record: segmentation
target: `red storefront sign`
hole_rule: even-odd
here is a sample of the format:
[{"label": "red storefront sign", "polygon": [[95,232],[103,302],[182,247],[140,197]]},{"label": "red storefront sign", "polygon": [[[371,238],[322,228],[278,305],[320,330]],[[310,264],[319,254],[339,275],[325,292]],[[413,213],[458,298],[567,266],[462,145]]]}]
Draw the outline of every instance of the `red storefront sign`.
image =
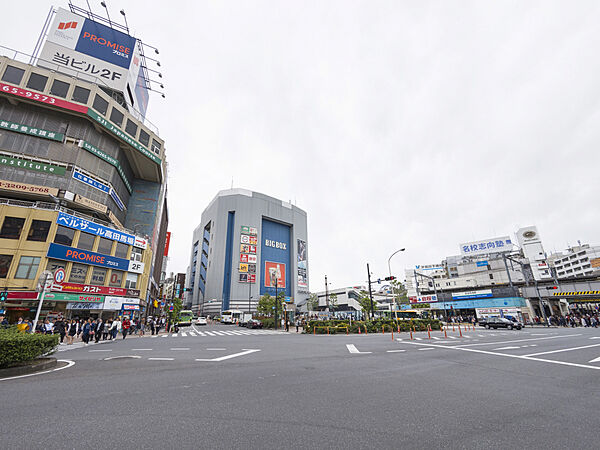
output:
[{"label": "red storefront sign", "polygon": [[168,256],[169,248],[170,244],[171,232],[167,232],[166,235],[166,239],[164,251],[164,256],[166,257]]},{"label": "red storefront sign", "polygon": [[32,300],[36,300],[38,297],[38,293],[34,291],[33,292],[29,291],[8,291],[7,294],[8,294],[7,299],[10,300],[17,299]]},{"label": "red storefront sign", "polygon": [[89,107],[73,103],[57,98],[49,96],[11,85],[0,83],[0,92],[14,95],[41,103],[66,109],[86,114]]},{"label": "red storefront sign", "polygon": [[131,289],[115,287],[87,285],[72,283],[63,283],[60,285],[54,285],[52,289],[53,291],[64,292],[81,292],[102,295],[123,296],[136,297],[140,295],[140,291],[136,289]]}]

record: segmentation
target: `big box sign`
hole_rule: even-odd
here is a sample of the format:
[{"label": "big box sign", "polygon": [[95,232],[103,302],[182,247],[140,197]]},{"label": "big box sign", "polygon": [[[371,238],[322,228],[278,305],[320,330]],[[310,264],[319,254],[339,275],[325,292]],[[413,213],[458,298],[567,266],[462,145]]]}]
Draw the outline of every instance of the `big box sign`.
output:
[{"label": "big box sign", "polygon": [[268,294],[275,295],[275,278],[283,277],[283,280],[278,280],[278,292],[284,291],[287,298],[292,296],[291,268],[291,249],[294,247],[290,245],[291,239],[291,226],[276,222],[263,218],[262,223],[261,237],[260,290],[261,295]]}]

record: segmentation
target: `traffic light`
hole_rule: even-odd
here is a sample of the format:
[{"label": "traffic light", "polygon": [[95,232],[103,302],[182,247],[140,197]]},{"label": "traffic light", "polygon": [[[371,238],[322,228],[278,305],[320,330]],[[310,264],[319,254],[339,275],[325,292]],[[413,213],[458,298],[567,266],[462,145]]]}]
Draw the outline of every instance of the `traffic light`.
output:
[{"label": "traffic light", "polygon": [[388,276],[390,277],[385,277],[385,281],[392,281],[396,279],[396,277],[394,276]]},{"label": "traffic light", "polygon": [[8,294],[6,289],[1,292],[0,293],[0,301],[2,302],[6,302],[8,297]]}]

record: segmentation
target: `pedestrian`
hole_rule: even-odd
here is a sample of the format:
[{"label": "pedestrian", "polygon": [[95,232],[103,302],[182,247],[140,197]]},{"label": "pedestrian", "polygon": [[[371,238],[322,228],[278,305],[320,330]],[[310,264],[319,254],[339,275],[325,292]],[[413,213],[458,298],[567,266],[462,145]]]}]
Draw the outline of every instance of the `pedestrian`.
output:
[{"label": "pedestrian", "polygon": [[148,318],[147,324],[150,329],[151,333],[151,335],[154,335],[155,333],[155,328],[153,318],[154,317],[150,316]]},{"label": "pedestrian", "polygon": [[124,317],[122,324],[122,331],[123,339],[125,339],[128,332],[131,326],[131,324],[130,320],[126,317]]},{"label": "pedestrian", "polygon": [[112,323],[110,330],[110,335],[109,340],[117,339],[116,338],[117,335],[120,330],[121,325],[122,324],[118,316]]},{"label": "pedestrian", "polygon": [[7,328],[9,325],[9,323],[5,316],[2,314],[0,314],[0,327],[5,328]]},{"label": "pedestrian", "polygon": [[66,326],[62,318],[62,317],[59,316],[58,320],[54,323],[54,333],[60,335],[60,344],[63,344],[66,333]]},{"label": "pedestrian", "polygon": [[104,325],[102,333],[102,340],[105,341],[109,335],[110,334],[110,330],[112,326],[112,320],[108,320]]},{"label": "pedestrian", "polygon": [[299,318],[297,318],[295,322],[296,330],[297,334],[299,331],[300,323],[301,323]]},{"label": "pedestrian", "polygon": [[83,341],[86,346],[88,345],[90,338],[91,333],[92,335],[92,321],[90,317],[85,323],[84,322],[83,329],[81,335]]},{"label": "pedestrian", "polygon": [[138,333],[139,337],[143,336],[145,333],[145,325],[144,320],[145,319],[141,318],[138,323],[138,329],[139,327]]},{"label": "pedestrian", "polygon": [[104,330],[105,325],[100,317],[99,319],[98,317],[95,328],[94,332],[95,338],[95,342],[98,343]]},{"label": "pedestrian", "polygon": [[73,344],[73,341],[76,334],[78,334],[79,329],[79,325],[78,321],[74,320],[71,320],[68,326],[67,335],[67,345],[69,345]]}]

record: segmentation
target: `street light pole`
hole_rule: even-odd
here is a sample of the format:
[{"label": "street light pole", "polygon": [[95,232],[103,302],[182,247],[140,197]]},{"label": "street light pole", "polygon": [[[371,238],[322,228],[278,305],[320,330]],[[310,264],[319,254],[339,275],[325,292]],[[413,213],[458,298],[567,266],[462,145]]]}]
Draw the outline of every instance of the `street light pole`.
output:
[{"label": "street light pole", "polygon": [[278,280],[279,279],[275,278],[275,328],[277,331],[278,327],[278,300],[277,296]]},{"label": "street light pole", "polygon": [[[400,252],[406,251],[405,250],[405,248],[401,248],[393,253],[388,259],[388,267],[389,275],[390,279],[391,279],[392,275],[391,266],[391,260],[393,256]],[[390,320],[391,318],[391,305],[390,303]],[[386,291],[386,303],[387,301],[387,289]],[[394,295],[393,288],[392,290],[392,295]],[[390,285],[392,282],[392,280],[391,280],[390,281]],[[396,317],[397,319],[397,315],[396,313]]]},{"label": "street light pole", "polygon": [[328,280],[327,275],[325,275],[326,301],[326,309],[329,317],[329,304],[328,287]]}]

